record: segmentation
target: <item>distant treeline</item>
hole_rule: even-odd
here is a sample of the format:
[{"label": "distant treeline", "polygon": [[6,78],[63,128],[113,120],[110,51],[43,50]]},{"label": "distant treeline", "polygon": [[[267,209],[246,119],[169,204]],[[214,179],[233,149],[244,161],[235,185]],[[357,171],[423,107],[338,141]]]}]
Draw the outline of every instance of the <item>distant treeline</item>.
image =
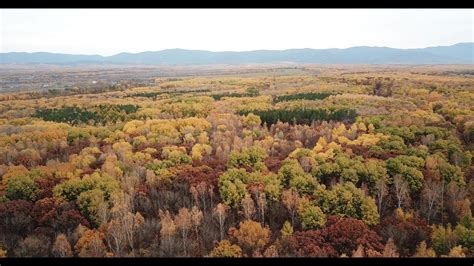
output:
[{"label": "distant treeline", "polygon": [[87,109],[73,106],[58,108],[44,108],[36,110],[35,115],[33,115],[46,121],[61,122],[67,123],[72,125],[76,125],[82,123],[89,123],[91,120],[95,125],[100,124],[104,124],[112,122],[115,123],[118,121],[125,121],[128,115],[137,112],[140,106],[131,104],[121,105],[98,105]]},{"label": "distant treeline", "polygon": [[321,92],[309,92],[307,93],[301,93],[286,95],[278,96],[273,99],[274,104],[275,103],[287,101],[298,100],[302,99],[309,100],[319,100],[324,99],[332,95],[336,95],[335,93]]},{"label": "distant treeline", "polygon": [[255,97],[260,95],[259,91],[257,89],[253,88],[248,88],[245,93],[230,93],[214,94],[209,96],[213,97],[215,101],[216,100],[218,101],[222,99],[220,98],[227,97]]},{"label": "distant treeline", "polygon": [[293,109],[289,110],[285,109],[263,110],[247,110],[238,112],[241,115],[246,115],[250,113],[257,115],[261,118],[262,122],[267,124],[269,126],[278,122],[278,121],[291,123],[312,125],[310,124],[314,121],[343,121],[354,122],[357,115],[356,111],[353,109],[344,108],[336,109],[316,108],[318,109]]},{"label": "distant treeline", "polygon": [[144,97],[156,99],[159,96],[164,94],[175,95],[179,95],[189,93],[193,93],[210,92],[210,90],[208,89],[201,89],[197,90],[189,90],[173,91],[169,91],[149,92],[145,92],[130,94],[125,97]]},{"label": "distant treeline", "polygon": [[[21,91],[23,92],[14,95],[8,96],[8,100],[19,99],[32,99],[51,98],[69,96],[73,95],[94,94],[107,93],[105,92],[123,91],[135,87],[142,87],[151,86],[152,84],[148,82],[135,82],[131,81],[129,82],[124,82],[116,84],[104,84],[102,83],[89,85],[84,85],[82,84],[74,86],[68,85],[57,85],[60,86],[64,86],[64,88],[51,88],[47,90],[24,91],[24,93],[20,87],[15,90],[8,89],[4,91]],[[39,85],[33,84],[29,86],[34,88]],[[0,86],[1,88],[1,81]]]}]

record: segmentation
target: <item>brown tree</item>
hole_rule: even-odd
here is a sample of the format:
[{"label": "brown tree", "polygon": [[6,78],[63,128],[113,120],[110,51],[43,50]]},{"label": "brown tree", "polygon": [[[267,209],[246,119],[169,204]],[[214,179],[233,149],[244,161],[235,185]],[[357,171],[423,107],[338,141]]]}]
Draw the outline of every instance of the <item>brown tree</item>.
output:
[{"label": "brown tree", "polygon": [[382,252],[383,257],[399,257],[399,255],[397,251],[397,248],[392,238],[389,238],[389,239],[386,244],[384,248],[383,253]]},{"label": "brown tree", "polygon": [[14,251],[15,255],[19,257],[49,257],[49,248],[50,244],[49,239],[42,235],[31,235],[20,241]]},{"label": "brown tree", "polygon": [[59,234],[56,238],[52,248],[52,252],[53,256],[58,257],[70,257],[74,254],[72,254],[71,246],[69,242],[64,234]]}]

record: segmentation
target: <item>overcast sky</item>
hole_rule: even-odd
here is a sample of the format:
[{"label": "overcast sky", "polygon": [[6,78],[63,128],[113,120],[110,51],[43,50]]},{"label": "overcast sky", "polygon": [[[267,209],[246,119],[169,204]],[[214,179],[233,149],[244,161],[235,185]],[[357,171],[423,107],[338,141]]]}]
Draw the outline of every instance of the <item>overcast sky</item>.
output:
[{"label": "overcast sky", "polygon": [[355,46],[383,46],[397,48],[421,48],[429,46],[451,45],[458,42],[474,42],[474,9],[426,9],[403,10],[399,9],[378,9],[374,10],[354,9],[337,10],[333,9],[291,9],[287,10],[275,9],[260,10],[254,9],[188,9],[184,10],[168,9],[76,9],[34,9],[28,10],[0,9],[0,52],[36,52],[40,51],[64,53],[111,55],[122,52],[131,52],[154,51],[173,48],[194,49],[216,51],[243,51],[263,49],[274,50],[297,48],[345,48]]}]

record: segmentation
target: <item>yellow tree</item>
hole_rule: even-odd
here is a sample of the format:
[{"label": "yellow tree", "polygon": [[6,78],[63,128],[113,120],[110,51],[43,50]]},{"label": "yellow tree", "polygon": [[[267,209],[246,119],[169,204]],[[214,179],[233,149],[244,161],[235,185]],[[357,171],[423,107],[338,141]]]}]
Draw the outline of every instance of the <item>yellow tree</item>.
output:
[{"label": "yellow tree", "polygon": [[242,257],[242,250],[238,245],[232,244],[231,244],[229,240],[221,240],[211,252],[210,255],[212,257],[224,257],[235,258]]},{"label": "yellow tree", "polygon": [[194,145],[192,149],[191,154],[192,159],[198,161],[202,161],[205,156],[211,155],[212,151],[212,147],[210,146],[211,145],[198,143]]},{"label": "yellow tree", "polygon": [[422,241],[418,246],[415,253],[413,257],[436,257],[436,255],[435,251],[431,248],[427,249],[427,246],[425,241]]},{"label": "yellow tree", "polygon": [[2,248],[0,248],[0,258],[6,258],[7,256],[7,251]]},{"label": "yellow tree", "polygon": [[75,250],[79,257],[104,257],[106,254],[106,247],[104,243],[104,235],[101,231],[93,230],[86,229],[82,234],[77,242],[75,246]]},{"label": "yellow tree", "polygon": [[271,231],[268,228],[264,227],[259,223],[251,220],[247,220],[239,223],[239,230],[233,227],[229,229],[229,235],[235,238],[240,247],[242,247],[246,254],[250,256],[254,252],[260,252],[267,244],[270,238]]},{"label": "yellow tree", "polygon": [[458,245],[458,246],[453,247],[450,251],[448,255],[448,257],[466,257],[466,256],[463,250],[462,246]]}]

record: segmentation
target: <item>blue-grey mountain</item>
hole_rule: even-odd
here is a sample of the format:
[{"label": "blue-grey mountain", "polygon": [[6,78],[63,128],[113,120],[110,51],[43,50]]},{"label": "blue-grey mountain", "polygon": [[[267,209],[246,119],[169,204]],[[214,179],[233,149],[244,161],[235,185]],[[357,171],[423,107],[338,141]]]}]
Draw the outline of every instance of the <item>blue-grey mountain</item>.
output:
[{"label": "blue-grey mountain", "polygon": [[89,55],[78,55],[40,52],[32,53],[15,52],[7,53],[0,53],[0,64],[141,64],[174,65],[215,64],[241,64],[264,63],[302,63],[325,64],[474,64],[474,42],[469,43],[460,43],[449,46],[441,46],[416,49],[400,49],[384,47],[371,47],[365,46],[342,49],[300,49],[278,50],[262,50],[239,52],[215,52],[199,50],[171,49],[153,52],[129,53],[122,53],[111,56]]}]

